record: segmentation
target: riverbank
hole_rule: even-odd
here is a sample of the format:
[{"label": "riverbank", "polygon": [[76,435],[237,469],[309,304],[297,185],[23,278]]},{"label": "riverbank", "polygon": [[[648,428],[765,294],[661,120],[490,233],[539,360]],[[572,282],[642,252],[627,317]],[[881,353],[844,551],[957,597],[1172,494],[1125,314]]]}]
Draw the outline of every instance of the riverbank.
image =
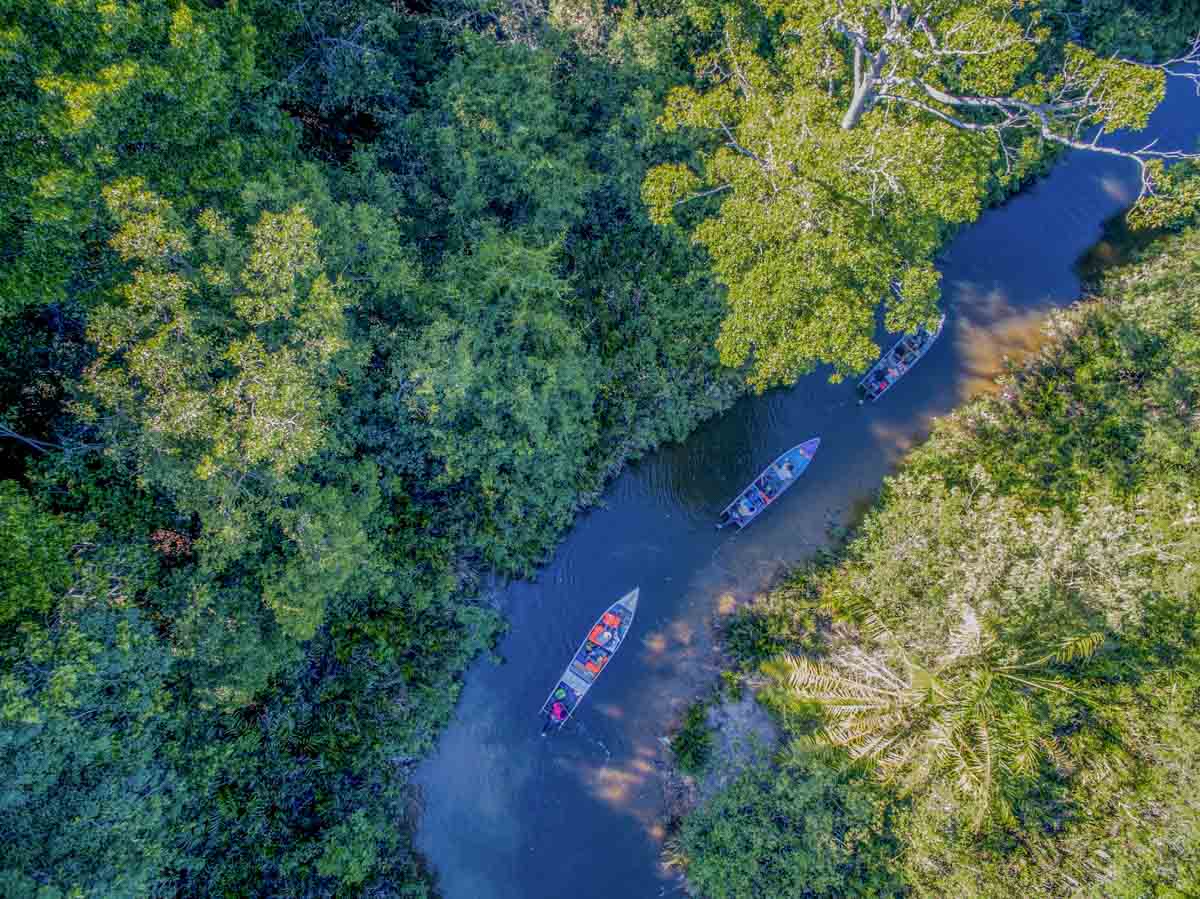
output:
[{"label": "riverbank", "polygon": [[[868,876],[918,895],[1045,895],[1102,889],[1111,896],[1185,887],[1200,878],[1200,805],[1182,784],[1194,779],[1197,732],[1179,712],[1200,693],[1200,658],[1194,628],[1200,621],[1200,543],[1194,533],[1200,474],[1196,411],[1200,394],[1200,238],[1194,230],[1144,248],[1139,261],[1106,274],[1095,296],[1047,318],[1045,345],[999,380],[999,392],[982,396],[935,423],[930,439],[911,452],[849,541],[840,550],[792,574],[725,631],[736,661],[791,742],[769,765],[778,777],[808,779],[842,775],[850,792],[876,789],[866,771],[898,777],[909,789],[888,788],[871,823],[841,810],[826,810],[873,846],[899,844],[896,864],[882,864]],[[751,818],[733,835],[714,818],[720,794],[688,813],[670,847],[700,893],[714,898],[774,895],[789,874],[788,861],[762,858],[763,841],[788,842],[793,863],[814,850],[805,824]],[[938,685],[930,699],[889,699],[869,714],[843,702],[882,688],[886,671],[898,686],[922,671]],[[750,766],[741,801],[767,810],[774,788]],[[828,881],[829,895],[863,880],[864,871],[847,866]],[[1025,666],[1024,683],[1011,691],[1001,688],[1012,665]],[[995,687],[962,706],[985,672]],[[971,712],[981,700],[990,710],[986,724]],[[1000,647],[1007,662],[993,662],[990,647]]]}]

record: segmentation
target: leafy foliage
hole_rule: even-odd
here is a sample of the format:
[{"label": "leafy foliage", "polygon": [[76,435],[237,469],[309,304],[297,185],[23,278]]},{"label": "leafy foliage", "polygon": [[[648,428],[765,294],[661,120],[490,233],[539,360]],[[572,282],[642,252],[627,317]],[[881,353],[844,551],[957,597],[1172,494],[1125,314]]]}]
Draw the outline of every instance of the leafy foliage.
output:
[{"label": "leafy foliage", "polygon": [[767,896],[900,896],[901,884],[889,861],[895,846],[886,835],[889,813],[887,797],[859,775],[840,774],[825,766],[801,767],[781,772],[756,767],[743,773],[727,788],[687,818],[679,839],[679,848],[687,862],[688,880],[701,894],[712,899],[745,899]]},{"label": "leafy foliage", "polygon": [[[19,2],[6,4],[3,14],[4,102],[0,109],[8,148],[3,169],[5,213],[0,243],[21,251],[7,257],[0,280],[0,314],[10,314],[28,304],[56,302],[105,284],[106,261],[101,251],[103,222],[98,198],[103,185],[118,177],[144,177],[168,197],[228,198],[239,189],[245,173],[279,164],[293,146],[283,119],[262,90],[269,83],[256,62],[258,36],[250,12],[232,5],[172,4],[153,1],[128,4]],[[86,266],[92,275],[81,284],[73,275]]]},{"label": "leafy foliage", "polygon": [[45,618],[63,593],[72,584],[73,568],[70,559],[74,538],[70,524],[37,509],[22,490],[13,482],[0,480],[0,622],[0,626],[5,634],[11,633],[18,622],[32,618]]},{"label": "leafy foliage", "polygon": [[408,772],[452,713],[462,670],[498,633],[497,615],[472,599],[482,568],[526,572],[549,550],[574,513],[625,460],[727,405],[742,388],[711,350],[724,303],[702,251],[653,227],[641,204],[638,185],[664,138],[653,129],[667,86],[681,77],[679,12],[588,24],[586,11],[555,10],[569,32],[440,2],[417,13],[388,2],[12,2],[0,10],[5,154],[0,277],[0,431],[7,444],[0,498],[5,739],[0,761],[7,774],[3,891],[104,895],[426,895],[404,821]]},{"label": "leafy foliage", "polygon": [[[888,782],[900,782],[908,789],[925,786],[932,778],[944,781],[957,800],[971,815],[971,827],[980,828],[986,821],[1009,825],[1016,823],[1013,808],[1043,765],[1063,757],[1051,725],[1062,718],[1060,697],[1083,699],[1083,689],[1059,677],[1051,666],[1090,657],[1103,640],[1103,633],[1083,634],[1037,650],[1003,644],[970,613],[952,635],[942,655],[928,668],[899,652],[901,664],[892,669],[885,661],[853,649],[837,655],[835,662],[823,664],[800,657],[788,657],[788,685],[800,699],[820,704],[829,721],[821,737],[831,745],[846,749],[851,757],[871,759]],[[885,629],[874,636],[896,641]]]},{"label": "leafy foliage", "polygon": [[[480,520],[474,537],[485,560],[501,568],[519,567],[567,523],[577,494],[587,483],[577,461],[591,450],[595,429],[592,407],[596,375],[580,339],[560,310],[569,303],[568,285],[555,275],[550,252],[533,252],[499,237],[483,242],[469,258],[450,261],[445,312],[423,330],[409,354],[408,378],[412,385],[406,401],[414,417],[426,424],[431,454],[442,466],[432,482],[437,486],[469,485],[470,493],[462,502],[477,504]],[[463,440],[464,431],[475,439]]]},{"label": "leafy foliage", "polygon": [[712,734],[707,721],[708,705],[704,702],[695,702],[688,708],[681,726],[671,740],[671,749],[679,769],[688,774],[697,775],[703,772],[710,758],[712,749]]},{"label": "leafy foliage", "polygon": [[[704,5],[659,2],[619,10],[562,0],[546,8],[373,0],[215,3],[192,0],[17,0],[0,5],[0,187],[0,436],[5,442],[0,500],[0,697],[2,792],[0,890],[20,895],[428,895],[428,885],[410,845],[404,811],[409,772],[452,712],[462,671],[499,631],[496,613],[472,599],[483,570],[526,572],[547,553],[572,516],[626,460],[727,406],[743,387],[740,373],[722,368],[715,342],[729,309],[707,248],[652,222],[641,196],[652,163],[688,163],[710,148],[703,132],[657,127],[664,114],[681,115],[695,59],[721,44],[722,14]],[[881,250],[903,268],[904,322],[933,314],[933,270]],[[934,246],[943,210],[895,201],[919,247]],[[990,173],[991,149],[944,164]],[[915,144],[939,135],[916,120],[898,139]],[[976,200],[947,194],[938,200],[967,217]],[[856,235],[848,225],[828,245]]]},{"label": "leafy foliage", "polygon": [[164,890],[172,868],[194,864],[174,832],[189,791],[179,764],[177,723],[161,714],[170,701],[170,651],[155,637],[152,627],[135,609],[123,608],[119,597],[107,608],[94,608],[51,628],[27,626],[19,655],[10,651],[0,689],[3,726],[0,730],[0,763],[5,785],[3,796],[6,838],[0,882],[15,896],[52,888],[63,894],[140,896]]},{"label": "leafy foliage", "polygon": [[806,584],[802,580],[794,590],[789,586],[781,587],[757,599],[753,605],[742,607],[729,619],[723,630],[722,643],[741,667],[752,670],[769,661],[789,652],[812,651],[820,647],[816,637],[822,624],[819,613],[819,597],[812,591],[805,591]]}]

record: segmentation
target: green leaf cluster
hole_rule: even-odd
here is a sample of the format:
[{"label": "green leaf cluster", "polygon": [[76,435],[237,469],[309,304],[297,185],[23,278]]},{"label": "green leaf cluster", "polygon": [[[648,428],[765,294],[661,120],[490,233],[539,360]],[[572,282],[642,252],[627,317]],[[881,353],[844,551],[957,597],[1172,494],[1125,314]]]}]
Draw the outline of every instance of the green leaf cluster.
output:
[{"label": "green leaf cluster", "polygon": [[719,899],[796,896],[817,897],[863,896],[878,897],[902,895],[902,883],[890,860],[897,846],[888,833],[890,811],[886,795],[861,775],[839,773],[827,766],[802,764],[780,772],[766,767],[748,769],[719,794],[688,817],[678,838],[678,852],[686,863],[689,883],[703,896]]}]

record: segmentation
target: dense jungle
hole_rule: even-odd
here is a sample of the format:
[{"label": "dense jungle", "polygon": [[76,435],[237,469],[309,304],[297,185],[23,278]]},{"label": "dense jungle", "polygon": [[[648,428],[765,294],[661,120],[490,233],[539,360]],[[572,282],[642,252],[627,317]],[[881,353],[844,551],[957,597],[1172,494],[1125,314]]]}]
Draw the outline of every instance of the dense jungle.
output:
[{"label": "dense jungle", "polygon": [[1188,895],[1198,884],[1195,790],[1197,423],[1197,184],[1187,148],[1115,149],[1110,134],[1144,125],[1171,77],[1194,78],[1200,11],[1191,0],[939,0],[918,8],[858,0],[646,0],[0,0],[0,855],[2,896],[434,896],[432,877],[412,846],[411,772],[454,714],[464,669],[504,632],[487,584],[530,574],[625,463],[721,412],[745,392],[786,385],[815,370],[852,377],[876,357],[876,321],[900,332],[936,320],[940,293],[935,254],[953,232],[1072,152],[1121,155],[1142,177],[1130,225],[1168,236],[1106,282],[1100,300],[1062,318],[1055,348],[1006,389],[947,420],[888,486],[856,538],[739,619],[729,636],[746,673],[797,740],[782,757],[685,821],[673,847],[693,886],[706,896],[999,894],[1016,882],[1031,894]]}]

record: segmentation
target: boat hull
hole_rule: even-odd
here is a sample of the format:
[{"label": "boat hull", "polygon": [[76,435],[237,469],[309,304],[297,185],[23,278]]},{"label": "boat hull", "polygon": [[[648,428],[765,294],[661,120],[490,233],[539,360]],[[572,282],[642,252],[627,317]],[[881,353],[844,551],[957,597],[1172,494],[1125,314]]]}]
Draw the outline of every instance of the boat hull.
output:
[{"label": "boat hull", "polygon": [[[540,714],[544,721],[542,735],[560,729],[568,721],[627,638],[636,612],[640,591],[636,588],[607,608],[592,627],[542,706]],[[556,711],[562,716],[557,718]]]},{"label": "boat hull", "polygon": [[718,529],[734,524],[739,530],[748,525],[771,505],[803,475],[820,445],[820,438],[813,438],[786,451],[773,462],[724,509],[717,524]]},{"label": "boat hull", "polygon": [[922,328],[897,340],[870,369],[858,385],[859,403],[875,402],[906,374],[930,349],[942,332],[945,321],[943,314],[933,332]]}]

